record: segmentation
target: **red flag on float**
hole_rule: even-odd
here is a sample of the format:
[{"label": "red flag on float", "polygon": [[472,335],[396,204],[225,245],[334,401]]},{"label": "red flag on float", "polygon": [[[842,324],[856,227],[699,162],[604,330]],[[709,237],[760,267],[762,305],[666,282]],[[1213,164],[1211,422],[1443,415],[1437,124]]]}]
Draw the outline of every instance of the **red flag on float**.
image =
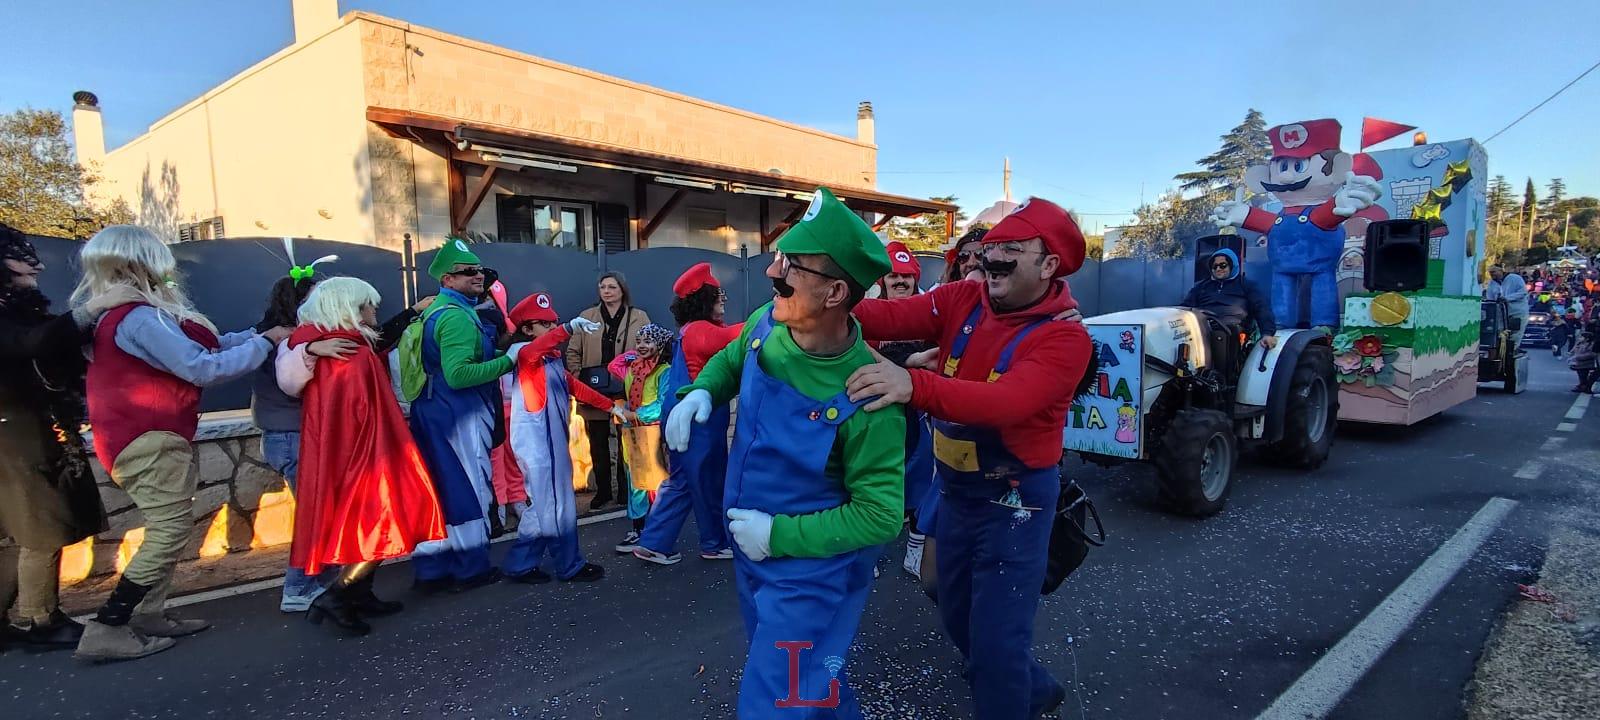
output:
[{"label": "red flag on float", "polygon": [[1370,117],[1363,117],[1361,140],[1361,149],[1365,149],[1406,132],[1415,129],[1415,126],[1408,125]]}]

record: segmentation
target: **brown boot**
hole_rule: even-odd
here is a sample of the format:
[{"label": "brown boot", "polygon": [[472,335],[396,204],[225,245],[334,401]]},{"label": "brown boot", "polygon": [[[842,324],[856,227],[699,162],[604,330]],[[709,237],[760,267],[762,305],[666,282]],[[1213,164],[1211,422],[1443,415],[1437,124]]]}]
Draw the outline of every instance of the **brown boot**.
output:
[{"label": "brown boot", "polygon": [[84,633],[74,654],[75,659],[91,662],[104,662],[137,659],[163,651],[176,644],[175,640],[163,637],[146,637],[128,626],[110,626],[90,619],[85,625]]},{"label": "brown boot", "polygon": [[209,628],[210,622],[198,619],[180,619],[163,613],[134,615],[128,624],[137,632],[151,637],[170,638],[182,637],[200,632]]}]

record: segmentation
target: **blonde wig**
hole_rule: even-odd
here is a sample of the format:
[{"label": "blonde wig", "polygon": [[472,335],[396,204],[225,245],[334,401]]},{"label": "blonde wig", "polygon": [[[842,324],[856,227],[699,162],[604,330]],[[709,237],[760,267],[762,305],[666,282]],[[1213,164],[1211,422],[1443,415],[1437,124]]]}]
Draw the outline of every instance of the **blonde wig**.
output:
[{"label": "blonde wig", "polygon": [[337,330],[358,331],[371,342],[375,343],[378,338],[378,332],[362,322],[362,308],[369,305],[375,308],[381,303],[381,296],[371,285],[360,279],[348,277],[334,277],[318,283],[297,311],[300,324],[312,325],[324,330]]},{"label": "blonde wig", "polygon": [[176,262],[169,248],[146,228],[130,225],[111,225],[96,233],[80,250],[81,279],[71,297],[72,306],[81,306],[90,298],[103,294],[116,285],[126,285],[135,289],[148,304],[182,321],[193,321],[214,332],[216,328],[207,318],[196,310],[178,282]]}]

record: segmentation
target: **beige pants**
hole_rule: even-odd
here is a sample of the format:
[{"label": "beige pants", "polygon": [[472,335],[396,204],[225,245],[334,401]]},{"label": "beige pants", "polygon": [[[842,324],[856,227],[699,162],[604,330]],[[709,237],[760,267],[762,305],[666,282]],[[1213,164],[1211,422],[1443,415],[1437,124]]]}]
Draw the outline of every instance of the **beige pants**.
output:
[{"label": "beige pants", "polygon": [[171,432],[148,432],[138,437],[117,456],[110,470],[111,479],[126,492],[145,518],[144,540],[123,572],[123,577],[151,589],[135,610],[135,615],[162,613],[169,592],[172,574],[181,553],[188,541],[193,529],[192,506],[198,478],[193,462],[194,448],[187,440]]},{"label": "beige pants", "polygon": [[[8,545],[0,547],[0,622],[9,619],[11,624],[21,627],[48,623],[49,618],[59,607],[59,568],[62,549],[38,549]],[[11,611],[15,600],[15,612]]]}]

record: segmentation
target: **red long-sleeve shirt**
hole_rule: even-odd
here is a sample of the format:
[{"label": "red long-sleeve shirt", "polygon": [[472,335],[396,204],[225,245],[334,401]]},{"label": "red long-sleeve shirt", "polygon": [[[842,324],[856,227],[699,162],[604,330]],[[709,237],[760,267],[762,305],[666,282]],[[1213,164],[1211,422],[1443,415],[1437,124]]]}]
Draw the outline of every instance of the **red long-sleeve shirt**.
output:
[{"label": "red long-sleeve shirt", "polygon": [[986,285],[975,280],[943,284],[930,292],[899,300],[865,300],[854,310],[868,340],[922,340],[939,344],[941,368],[970,312],[981,304],[983,309],[954,377],[919,369],[910,370],[913,387],[911,406],[943,420],[997,430],[1006,448],[1028,467],[1043,468],[1056,464],[1061,457],[1066,416],[1075,390],[1088,365],[1093,346],[1081,322],[1053,321],[1036,328],[1015,348],[1010,369],[992,383],[986,381],[1001,352],[1016,333],[1029,323],[1077,307],[1065,282],[1055,283],[1041,302],[1021,310],[996,315],[990,304]]},{"label": "red long-sleeve shirt", "polygon": [[[1346,219],[1333,213],[1334,202],[1331,198],[1312,209],[1308,216],[1308,220],[1317,227],[1324,230],[1332,230]],[[1280,215],[1251,207],[1242,228],[1260,233],[1268,233]],[[1304,206],[1284,207],[1285,212],[1297,213],[1304,210]]]},{"label": "red long-sleeve shirt", "polygon": [[691,322],[684,326],[681,341],[689,378],[693,381],[710,358],[740,336],[744,324],[723,325],[708,321],[701,320]]},{"label": "red long-sleeve shirt", "polygon": [[[553,357],[561,357],[560,345],[568,340],[570,335],[564,327],[557,327],[532,340],[520,352],[516,361],[516,375],[522,386],[526,409],[535,412],[544,407],[546,389],[544,360]],[[610,411],[614,404],[612,400],[591,388],[563,367],[561,371],[566,373],[569,391],[578,402],[602,411]]]}]

